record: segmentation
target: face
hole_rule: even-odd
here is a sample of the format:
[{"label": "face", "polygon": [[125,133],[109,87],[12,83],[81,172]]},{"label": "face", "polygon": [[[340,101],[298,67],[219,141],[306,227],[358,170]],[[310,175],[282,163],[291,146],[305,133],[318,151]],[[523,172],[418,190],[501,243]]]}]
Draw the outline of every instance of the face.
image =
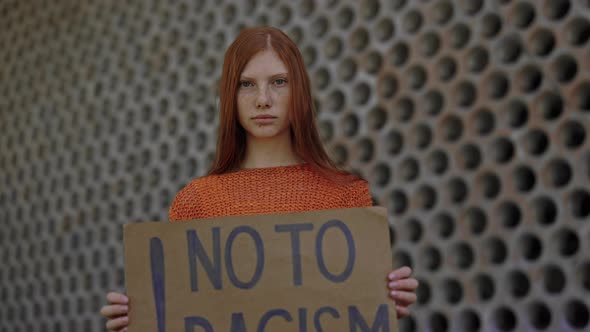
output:
[{"label": "face", "polygon": [[288,137],[289,133],[288,106],[290,96],[287,67],[273,50],[265,50],[254,55],[247,64],[241,74],[237,96],[237,102],[239,121],[249,138],[260,138],[271,139]]}]

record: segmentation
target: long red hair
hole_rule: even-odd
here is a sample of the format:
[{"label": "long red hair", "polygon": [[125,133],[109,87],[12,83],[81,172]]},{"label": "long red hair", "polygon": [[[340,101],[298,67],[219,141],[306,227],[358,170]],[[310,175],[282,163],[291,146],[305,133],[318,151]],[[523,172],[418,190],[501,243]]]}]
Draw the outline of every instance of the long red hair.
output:
[{"label": "long red hair", "polygon": [[338,169],[326,152],[320,139],[315,121],[315,112],[313,104],[309,79],[302,56],[295,43],[284,33],[280,30],[272,27],[255,27],[243,29],[226,51],[219,87],[220,107],[220,118],[216,154],[208,174],[222,174],[238,169],[245,156],[246,146],[246,132],[239,123],[237,112],[237,93],[240,75],[248,62],[256,53],[269,49],[274,50],[287,68],[289,76],[290,99],[288,112],[290,123],[290,131],[294,151],[299,158],[309,164],[317,171],[331,179],[338,180],[348,173]]}]

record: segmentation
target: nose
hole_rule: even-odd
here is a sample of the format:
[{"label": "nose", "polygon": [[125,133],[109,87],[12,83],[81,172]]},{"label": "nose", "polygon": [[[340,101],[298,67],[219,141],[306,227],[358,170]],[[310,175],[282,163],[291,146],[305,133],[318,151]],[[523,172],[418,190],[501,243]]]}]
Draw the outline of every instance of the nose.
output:
[{"label": "nose", "polygon": [[271,106],[272,104],[272,100],[269,89],[268,85],[263,85],[258,90],[258,94],[256,100],[256,107],[260,109],[261,108],[267,108]]}]

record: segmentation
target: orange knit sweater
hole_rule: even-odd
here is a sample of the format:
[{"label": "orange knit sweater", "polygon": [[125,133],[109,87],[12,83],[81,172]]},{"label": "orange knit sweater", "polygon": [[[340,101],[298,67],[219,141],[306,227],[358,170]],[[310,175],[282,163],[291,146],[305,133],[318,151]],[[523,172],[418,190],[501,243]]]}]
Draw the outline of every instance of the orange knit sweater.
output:
[{"label": "orange knit sweater", "polygon": [[337,184],[327,179],[313,170],[307,163],[298,165],[250,169],[219,175],[211,175],[193,180],[177,194],[169,210],[169,217],[171,221],[243,215],[284,213],[371,206],[372,201],[367,182],[359,178],[347,184]]}]

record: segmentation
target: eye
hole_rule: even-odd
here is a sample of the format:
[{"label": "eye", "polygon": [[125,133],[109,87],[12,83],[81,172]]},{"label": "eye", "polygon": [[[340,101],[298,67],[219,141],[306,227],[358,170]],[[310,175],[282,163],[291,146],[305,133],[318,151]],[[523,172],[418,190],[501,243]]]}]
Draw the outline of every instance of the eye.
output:
[{"label": "eye", "polygon": [[248,81],[240,81],[239,84],[240,87],[245,87],[243,88],[251,87],[252,85],[252,83]]},{"label": "eye", "polygon": [[277,86],[281,86],[286,85],[287,81],[288,80],[280,78],[276,80],[275,79],[275,83]]}]

